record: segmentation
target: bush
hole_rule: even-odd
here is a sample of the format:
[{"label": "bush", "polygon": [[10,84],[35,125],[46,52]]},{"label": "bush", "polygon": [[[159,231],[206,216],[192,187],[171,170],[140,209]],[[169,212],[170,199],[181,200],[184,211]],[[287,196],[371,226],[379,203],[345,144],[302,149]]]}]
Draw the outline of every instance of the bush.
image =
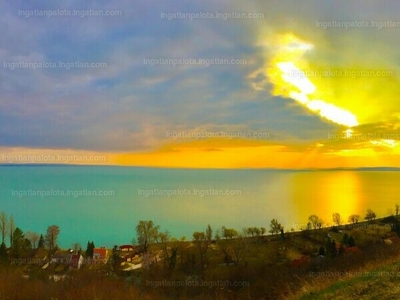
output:
[{"label": "bush", "polygon": [[332,229],[331,227],[330,231],[335,233],[339,233],[339,230],[337,226],[332,226]]}]

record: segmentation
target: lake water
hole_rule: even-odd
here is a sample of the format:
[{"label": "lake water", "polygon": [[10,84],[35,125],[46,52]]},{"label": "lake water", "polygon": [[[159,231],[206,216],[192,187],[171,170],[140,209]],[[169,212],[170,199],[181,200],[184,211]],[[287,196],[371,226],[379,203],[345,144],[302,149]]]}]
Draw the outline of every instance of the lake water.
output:
[{"label": "lake water", "polygon": [[[60,228],[59,243],[61,247],[69,247],[77,241],[85,248],[88,240],[94,241],[96,246],[103,246],[111,247],[115,244],[130,243],[135,234],[135,227],[139,220],[152,220],[164,230],[169,230],[172,236],[179,238],[183,236],[190,238],[193,232],[204,230],[208,223],[214,228],[224,226],[239,229],[244,227],[253,226],[269,228],[270,219],[276,218],[288,229],[292,228],[298,229],[306,223],[309,215],[316,214],[327,223],[332,223],[331,217],[333,212],[339,212],[346,221],[350,214],[360,214],[363,218],[368,208],[374,209],[378,216],[388,215],[388,209],[394,208],[395,203],[400,203],[400,172],[380,171],[307,171],[245,170],[158,169],[150,168],[87,166],[2,166],[0,170],[0,210],[13,215],[17,226],[24,231],[34,231],[45,234],[47,227],[56,223]],[[109,195],[98,195],[105,192]]]}]

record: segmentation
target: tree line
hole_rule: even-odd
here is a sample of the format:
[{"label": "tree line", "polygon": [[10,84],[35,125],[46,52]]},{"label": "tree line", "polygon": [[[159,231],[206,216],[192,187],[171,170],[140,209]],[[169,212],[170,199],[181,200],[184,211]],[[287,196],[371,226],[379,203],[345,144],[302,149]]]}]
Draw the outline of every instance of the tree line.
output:
[{"label": "tree line", "polygon": [[0,255],[1,258],[5,258],[8,257],[6,242],[7,236],[9,239],[9,243],[10,253],[13,258],[19,258],[26,250],[33,249],[43,248],[47,247],[48,249],[52,250],[58,247],[57,241],[60,231],[59,227],[55,225],[48,226],[47,230],[45,235],[30,231],[23,232],[21,228],[17,227],[12,213],[9,217],[4,211],[0,211],[0,232],[1,236]]},{"label": "tree line", "polygon": [[[301,230],[305,230],[318,229],[322,228],[324,221],[317,215],[313,214],[308,217],[308,221],[306,224],[305,228],[301,228]],[[332,221],[335,226],[340,226],[345,223],[344,219],[340,213],[336,212],[332,214]],[[377,214],[371,209],[367,209],[364,219],[369,222],[373,221],[377,218]],[[351,214],[348,218],[348,223],[355,225],[360,221],[361,217],[359,214]],[[278,231],[282,225],[274,219],[271,222],[271,230],[274,232]],[[395,215],[399,217],[400,209],[400,205],[396,204],[395,207]],[[389,214],[394,215],[390,209]],[[293,227],[290,231],[294,231]]]},{"label": "tree line", "polygon": [[[0,256],[5,257],[7,253],[6,239],[9,238],[9,245],[13,257],[18,258],[24,250],[31,249],[46,248],[53,250],[58,248],[57,240],[61,229],[56,225],[48,226],[45,235],[30,231],[23,232],[20,228],[16,226],[13,215],[8,216],[4,211],[0,211],[0,231],[1,237]],[[200,261],[204,262],[207,252],[209,244],[213,241],[240,239],[251,236],[251,237],[264,236],[267,231],[266,227],[246,227],[240,232],[235,229],[223,226],[217,229],[214,233],[209,224],[204,232],[193,232],[192,239],[200,252]],[[162,244],[165,256],[169,258],[169,263],[172,267],[176,262],[176,247],[166,247],[168,243],[179,241],[171,236],[168,231],[160,231],[160,226],[153,223],[153,221],[139,221],[136,227],[136,239],[133,244],[137,242],[143,252],[147,252],[149,244],[156,242]],[[315,214],[309,216],[306,227],[301,230],[320,229],[323,224],[323,220]],[[275,218],[271,220],[268,232],[274,235],[280,234],[284,239],[284,226]],[[343,224],[344,220],[340,214],[336,212],[332,214],[332,223],[338,226]],[[364,218],[367,222],[375,220],[377,216],[375,212],[368,208]],[[348,223],[357,224],[362,216],[357,214],[353,214],[348,217]],[[89,256],[93,256],[94,242],[88,243],[86,252]],[[238,258],[238,252],[233,251],[229,254],[226,248],[227,261],[232,260],[232,256]],[[394,210],[397,217],[400,212],[400,205],[396,204]],[[78,243],[74,243],[73,249],[77,252],[81,248]],[[182,236],[181,241],[186,240]]]},{"label": "tree line", "polygon": [[[224,260],[227,264],[231,263],[237,265],[244,262],[246,258],[247,248],[246,238],[251,237],[264,236],[267,231],[266,227],[246,227],[240,232],[235,229],[224,226],[213,231],[209,224],[204,231],[197,231],[192,234],[192,241],[198,254],[197,257],[188,255],[185,260],[181,252],[180,258],[190,264],[195,265],[196,263],[200,266],[201,274],[204,271],[203,266],[207,265],[208,257],[208,252],[211,244],[217,243],[225,258]],[[164,259],[164,266],[170,268],[174,268],[177,258],[177,252],[182,251],[180,242],[185,241],[185,236],[179,240],[170,236],[169,230],[161,231],[159,225],[154,224],[152,220],[146,221],[138,221],[136,228],[136,238],[133,243],[137,243],[141,250],[146,253],[150,243],[161,243]],[[318,216],[314,214],[308,217],[307,227],[300,230],[304,231],[315,230],[323,228],[324,221]],[[285,239],[284,226],[277,219],[273,218],[270,223],[268,232],[276,236],[280,234],[282,239]],[[355,245],[354,237],[344,234],[342,243],[339,249],[339,253],[344,250],[343,246],[352,247]],[[321,254],[327,252],[333,255],[336,245],[334,241],[328,239],[326,247],[321,247]],[[332,220],[333,224],[339,226],[343,224],[344,220],[340,213],[336,212],[332,214]],[[373,210],[367,209],[364,219],[368,221],[372,221],[376,219],[377,215]],[[357,224],[362,217],[357,214],[353,214],[348,217],[348,222],[352,224]],[[397,217],[400,212],[400,205],[395,204],[395,213]]]}]

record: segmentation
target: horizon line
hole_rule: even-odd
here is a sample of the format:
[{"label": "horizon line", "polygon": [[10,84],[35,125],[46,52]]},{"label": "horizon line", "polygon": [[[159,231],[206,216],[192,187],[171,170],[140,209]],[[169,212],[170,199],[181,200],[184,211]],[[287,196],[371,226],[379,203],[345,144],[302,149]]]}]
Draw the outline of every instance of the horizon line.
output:
[{"label": "horizon line", "polygon": [[319,168],[315,168],[311,167],[307,168],[287,168],[265,167],[246,167],[232,168],[200,167],[187,167],[183,166],[179,167],[175,166],[151,166],[131,165],[109,164],[85,164],[53,163],[0,163],[0,167],[10,167],[27,166],[38,167],[42,166],[51,167],[67,166],[72,167],[86,167],[90,166],[95,167],[125,167],[145,169],[171,169],[194,170],[265,170],[288,171],[333,171],[360,170],[358,171],[367,170],[377,170],[386,171],[384,170],[392,171],[396,170],[400,171],[400,167],[386,166],[374,166],[352,167],[341,167]]}]

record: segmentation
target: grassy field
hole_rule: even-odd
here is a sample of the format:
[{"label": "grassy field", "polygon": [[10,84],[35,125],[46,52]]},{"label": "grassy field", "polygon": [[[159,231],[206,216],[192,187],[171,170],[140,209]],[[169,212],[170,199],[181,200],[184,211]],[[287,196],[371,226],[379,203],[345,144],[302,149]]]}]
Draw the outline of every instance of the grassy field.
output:
[{"label": "grassy field", "polygon": [[310,300],[317,299],[381,299],[398,299],[400,291],[400,245],[391,245],[386,257],[382,257],[381,259],[368,262],[362,267],[343,270],[327,271],[315,272],[314,278],[305,284],[300,292],[293,296],[292,299]]}]

